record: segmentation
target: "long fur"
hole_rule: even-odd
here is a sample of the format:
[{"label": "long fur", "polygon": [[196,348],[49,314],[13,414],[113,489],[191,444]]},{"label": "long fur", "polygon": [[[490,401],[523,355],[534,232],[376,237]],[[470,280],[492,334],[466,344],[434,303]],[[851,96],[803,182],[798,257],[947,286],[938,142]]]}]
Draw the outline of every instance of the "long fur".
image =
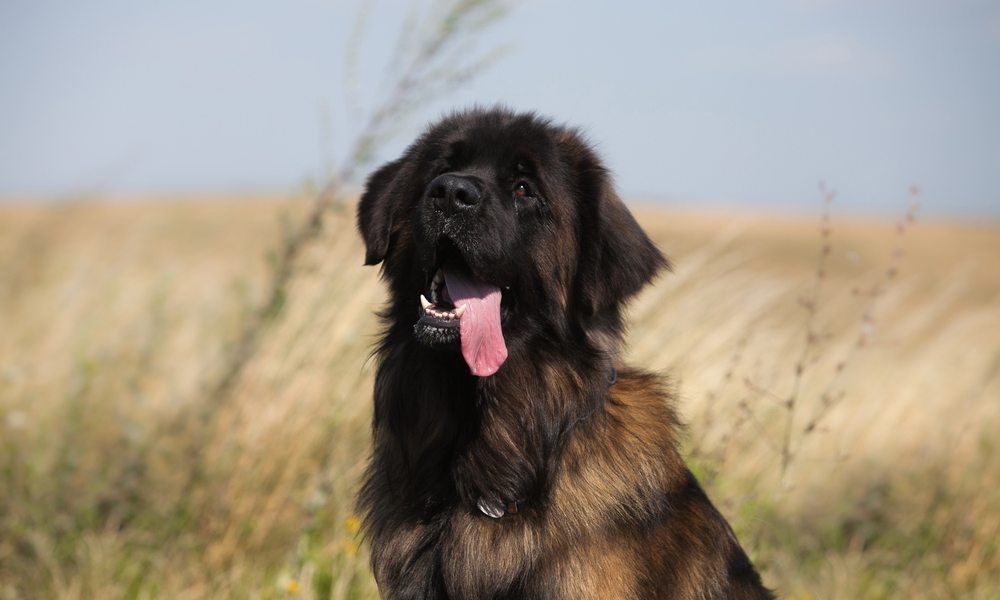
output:
[{"label": "long fur", "polygon": [[[373,453],[358,497],[374,572],[382,597],[395,599],[466,598],[771,598],[728,525],[680,459],[671,395],[650,375],[621,365],[618,356],[624,330],[622,307],[668,263],[615,194],[607,171],[579,133],[530,114],[478,109],[451,115],[429,129],[397,159],[372,174],[358,208],[358,225],[366,245],[365,264],[380,264],[391,295],[382,316],[385,330],[375,351],[378,366],[374,390]],[[504,321],[508,360],[492,377],[473,377],[458,351],[427,347],[413,335],[419,300],[446,242],[477,277],[503,287],[513,302]],[[479,205],[460,214],[444,214],[428,201],[428,184],[441,173],[454,173],[476,182],[483,194]],[[510,190],[517,181],[527,181],[535,192],[530,199],[514,198]],[[490,518],[479,506],[506,508],[503,518]]]}]

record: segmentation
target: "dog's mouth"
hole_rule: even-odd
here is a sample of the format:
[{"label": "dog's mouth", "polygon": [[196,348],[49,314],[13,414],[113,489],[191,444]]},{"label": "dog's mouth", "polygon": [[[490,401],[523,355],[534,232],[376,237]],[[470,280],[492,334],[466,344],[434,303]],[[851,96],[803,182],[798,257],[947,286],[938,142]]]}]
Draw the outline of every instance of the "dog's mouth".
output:
[{"label": "dog's mouth", "polygon": [[507,320],[513,305],[513,292],[477,277],[461,260],[446,260],[434,269],[420,300],[421,309],[414,331],[417,339],[426,345],[438,348],[459,348],[473,375],[484,377],[494,374],[507,358],[506,344],[503,336],[502,323]]}]

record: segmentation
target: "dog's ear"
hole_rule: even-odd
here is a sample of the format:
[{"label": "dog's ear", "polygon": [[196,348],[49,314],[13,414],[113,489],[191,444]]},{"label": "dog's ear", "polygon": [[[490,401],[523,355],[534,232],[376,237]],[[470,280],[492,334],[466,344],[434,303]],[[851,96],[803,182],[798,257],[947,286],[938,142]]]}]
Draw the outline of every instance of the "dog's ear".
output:
[{"label": "dog's ear", "polygon": [[376,265],[386,257],[392,239],[393,215],[400,201],[394,192],[399,187],[397,183],[404,160],[398,159],[384,165],[369,176],[357,208],[357,225],[366,246],[365,265]]},{"label": "dog's ear", "polygon": [[670,267],[668,260],[662,255],[615,192],[609,176],[604,168],[595,159],[583,180],[582,190],[588,197],[581,209],[585,213],[582,220],[581,259],[576,295],[580,307],[587,316],[599,315],[611,309],[616,310],[648,283],[661,269]]}]

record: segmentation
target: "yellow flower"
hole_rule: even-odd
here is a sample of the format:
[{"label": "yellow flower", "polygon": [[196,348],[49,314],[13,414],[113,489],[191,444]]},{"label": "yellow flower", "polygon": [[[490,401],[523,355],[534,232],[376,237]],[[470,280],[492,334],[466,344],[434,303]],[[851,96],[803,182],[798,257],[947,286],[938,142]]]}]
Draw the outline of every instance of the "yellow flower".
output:
[{"label": "yellow flower", "polygon": [[293,579],[288,581],[286,585],[286,591],[290,594],[297,594],[300,587],[298,581]]},{"label": "yellow flower", "polygon": [[357,534],[360,530],[361,526],[361,522],[356,516],[351,516],[345,519],[344,524],[345,529],[352,535]]},{"label": "yellow flower", "polygon": [[357,556],[358,552],[358,544],[351,540],[345,540],[343,543],[343,547],[345,552],[349,557],[353,557]]}]

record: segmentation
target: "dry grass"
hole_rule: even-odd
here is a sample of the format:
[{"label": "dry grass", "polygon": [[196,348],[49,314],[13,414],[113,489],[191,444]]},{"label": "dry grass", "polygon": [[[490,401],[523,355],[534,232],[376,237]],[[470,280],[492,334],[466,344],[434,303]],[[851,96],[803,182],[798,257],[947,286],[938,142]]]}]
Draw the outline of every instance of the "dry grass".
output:
[{"label": "dry grass", "polygon": [[[209,202],[103,203],[0,209],[0,598],[374,597],[351,511],[352,490],[367,449],[371,366],[365,360],[377,329],[372,313],[383,295],[374,270],[364,268],[349,209],[329,215],[319,240],[300,254],[279,315],[266,326],[259,348],[226,396],[210,395],[248,316],[267,298],[268,251],[280,246],[281,215],[301,216],[309,209],[304,199],[227,199]],[[813,294],[821,235],[816,221],[641,211],[640,219],[678,267],[634,302],[630,361],[671,375],[679,388],[692,462],[773,586],[785,597],[848,598],[913,597],[1000,598],[1000,270],[999,228],[924,222],[906,231],[900,271],[873,301],[866,292],[882,281],[898,238],[891,223],[832,221],[832,246],[812,321],[816,334],[796,375],[808,325],[801,299]],[[799,379],[784,477],[781,472],[788,396]]]}]

